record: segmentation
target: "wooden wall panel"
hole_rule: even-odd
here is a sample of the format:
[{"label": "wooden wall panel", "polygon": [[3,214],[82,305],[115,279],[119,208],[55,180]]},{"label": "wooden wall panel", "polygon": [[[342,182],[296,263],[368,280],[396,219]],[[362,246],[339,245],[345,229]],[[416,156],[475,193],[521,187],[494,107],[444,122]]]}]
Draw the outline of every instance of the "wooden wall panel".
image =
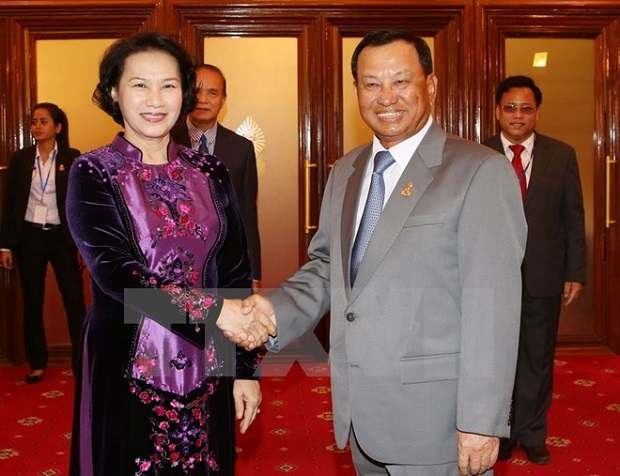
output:
[{"label": "wooden wall panel", "polygon": [[29,145],[29,128],[24,126],[32,99],[36,97],[35,68],[35,42],[40,39],[116,38],[123,37],[140,30],[154,29],[162,21],[157,18],[157,2],[150,1],[118,2],[62,2],[34,1],[12,6],[14,2],[8,1],[0,4],[0,17],[6,17],[10,26],[9,48],[11,71],[7,84],[12,93],[6,104],[8,145],[12,151]]},{"label": "wooden wall panel", "polygon": [[[178,39],[197,57],[202,57],[203,38],[207,35],[296,36],[299,44],[299,166],[301,172],[309,161],[314,162],[310,184],[300,183],[300,194],[310,187],[311,220],[316,221],[324,184],[332,164],[342,153],[341,38],[348,36],[361,36],[371,29],[386,26],[408,27],[422,36],[432,36],[435,42],[436,60],[435,65],[440,87],[437,108],[438,121],[449,131],[477,141],[493,133],[493,88],[503,73],[503,40],[512,36],[595,37],[601,52],[602,72],[597,84],[601,99],[597,107],[597,160],[620,155],[617,136],[620,105],[620,53],[619,36],[620,6],[616,0],[443,0],[317,0],[238,0],[232,1],[172,0],[4,0],[0,3],[0,173],[0,183],[11,152],[30,143],[26,118],[35,90],[35,42],[40,39],[81,38],[118,38],[140,30],[159,29]],[[596,278],[601,290],[597,307],[597,326],[594,334],[569,345],[582,346],[609,346],[620,353],[620,256],[617,223],[602,231],[596,243]],[[0,360],[7,337],[2,324],[7,318],[7,300],[14,302],[18,293],[2,294],[0,282]],[[604,165],[600,162],[596,202],[604,203]],[[610,204],[618,211],[620,187],[614,185]],[[300,243],[303,251],[309,238],[300,222]],[[611,181],[616,184],[619,166],[611,167]],[[596,221],[604,225],[605,211],[597,211]],[[306,257],[300,252],[300,262]]]}]

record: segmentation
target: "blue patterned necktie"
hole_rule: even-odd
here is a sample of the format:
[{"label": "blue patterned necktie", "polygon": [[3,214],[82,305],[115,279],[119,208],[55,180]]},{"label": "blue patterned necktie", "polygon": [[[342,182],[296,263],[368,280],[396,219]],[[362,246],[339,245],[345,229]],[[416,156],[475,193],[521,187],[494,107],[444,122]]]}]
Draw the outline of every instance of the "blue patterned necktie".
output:
[{"label": "blue patterned necktie", "polygon": [[204,134],[200,137],[199,141],[199,145],[198,150],[200,153],[207,154],[209,153],[207,141],[205,136]]},{"label": "blue patterned necktie", "polygon": [[373,173],[367,199],[353,247],[351,259],[350,274],[351,285],[354,285],[358,270],[375,227],[378,221],[383,208],[385,193],[385,186],[383,174],[395,161],[389,151],[379,151],[375,156]]}]

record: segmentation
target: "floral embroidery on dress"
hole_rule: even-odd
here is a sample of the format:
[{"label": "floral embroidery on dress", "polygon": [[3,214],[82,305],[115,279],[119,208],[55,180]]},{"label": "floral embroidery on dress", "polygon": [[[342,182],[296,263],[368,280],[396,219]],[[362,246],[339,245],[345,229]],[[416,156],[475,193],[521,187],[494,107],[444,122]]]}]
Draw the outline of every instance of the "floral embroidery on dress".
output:
[{"label": "floral embroidery on dress", "polygon": [[[172,297],[171,303],[175,304],[180,308],[179,312],[184,316],[188,317],[190,322],[194,322],[208,318],[210,308],[217,305],[217,301],[216,296],[199,288],[185,288],[176,284],[163,284],[160,288]],[[158,280],[153,276],[147,277],[139,276],[140,282],[143,287],[152,288],[158,287]],[[133,274],[138,275],[137,270]]]},{"label": "floral embroidery on dress", "polygon": [[143,352],[138,352],[136,357],[131,360],[131,367],[135,373],[135,377],[144,381],[150,384],[154,383],[153,382],[153,372],[156,367],[156,362],[160,357],[156,354],[152,355],[148,355]]},{"label": "floral embroidery on dress", "polygon": [[[108,145],[100,151],[105,160],[105,168],[114,180],[122,182],[123,178],[122,172],[126,171],[135,175],[143,185],[145,191],[149,196],[149,205],[157,217],[161,218],[164,222],[161,226],[157,226],[151,236],[151,248],[155,248],[159,240],[163,238],[190,236],[195,236],[205,242],[208,230],[192,218],[196,211],[192,199],[188,197],[184,179],[185,166],[178,162],[168,163],[165,168],[166,173],[157,173],[148,165],[136,160],[128,160]],[[97,165],[88,158],[87,163],[91,168],[96,169]]]},{"label": "floral embroidery on dress", "polygon": [[177,164],[168,164],[167,169],[168,176],[161,173],[152,178],[151,170],[139,163],[139,167],[134,171],[144,184],[145,191],[149,194],[149,205],[156,215],[164,221],[163,225],[157,227],[151,236],[152,240],[151,247],[155,247],[159,239],[172,237],[195,236],[205,241],[207,231],[192,219],[195,212],[192,199],[188,197],[186,188],[183,182],[184,178],[183,174],[184,168]]},{"label": "floral embroidery on dress", "polygon": [[[134,356],[130,359],[129,370],[127,376],[128,378],[142,381],[149,385],[174,393],[173,383],[167,383],[166,375],[160,375],[162,367],[159,363],[160,359],[164,359],[168,357],[161,357],[156,350],[147,351],[153,347],[144,344],[150,339],[150,334],[143,334],[138,337],[139,343],[136,347]],[[202,379],[217,378],[221,377],[224,369],[224,359],[218,359],[215,340],[211,337],[208,341],[205,350],[201,352],[200,359],[204,359],[204,365],[202,372],[204,372]],[[191,359],[181,350],[172,358],[168,360],[167,367],[181,371],[194,365]],[[201,381],[196,381],[194,390],[202,385]],[[184,378],[171,374],[172,379]],[[257,359],[256,368],[261,360]]]},{"label": "floral embroidery on dress", "polygon": [[168,253],[159,263],[158,270],[161,275],[176,283],[181,283],[187,287],[191,287],[196,285],[200,278],[200,274],[195,269],[193,253],[177,248],[176,253],[172,252]]},{"label": "floral embroidery on dress", "polygon": [[219,381],[213,380],[206,383],[206,389],[193,399],[183,400],[177,397],[159,393],[149,387],[145,387],[134,381],[130,381],[130,390],[143,404],[151,406],[152,415],[150,419],[152,431],[149,437],[154,445],[154,454],[145,459],[135,458],[137,469],[134,476],[141,476],[158,473],[158,470],[168,467],[180,467],[185,475],[198,466],[204,465],[212,470],[217,470],[218,466],[213,453],[208,451],[208,443],[207,426],[208,414],[206,410],[207,399],[215,392]]},{"label": "floral embroidery on dress", "polygon": [[218,304],[214,296],[200,289],[194,288],[188,289],[184,289],[178,286],[166,284],[162,286],[162,289],[170,294],[173,298],[171,302],[180,307],[180,311],[183,315],[187,315],[191,323],[199,320],[203,320],[207,318],[211,307]]},{"label": "floral embroidery on dress", "polygon": [[188,367],[192,367],[192,362],[181,350],[177,355],[177,356],[170,360],[169,365],[170,367],[174,367],[178,370],[182,370]]}]

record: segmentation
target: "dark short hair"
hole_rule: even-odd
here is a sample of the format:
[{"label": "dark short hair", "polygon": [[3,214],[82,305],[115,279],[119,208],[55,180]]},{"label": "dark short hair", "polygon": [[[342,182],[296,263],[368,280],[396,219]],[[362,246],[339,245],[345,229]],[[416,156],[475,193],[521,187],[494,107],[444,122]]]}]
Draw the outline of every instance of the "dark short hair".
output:
[{"label": "dark short hair", "polygon": [[56,140],[59,149],[64,148],[69,148],[69,128],[68,119],[64,111],[55,104],[47,102],[42,102],[33,106],[30,114],[34,116],[34,112],[39,109],[46,109],[49,113],[55,125],[61,125],[61,130],[56,136]]},{"label": "dark short hair", "polygon": [[398,41],[404,41],[413,45],[416,49],[423,72],[427,76],[433,72],[432,55],[429,47],[426,41],[406,30],[395,28],[384,28],[368,33],[357,46],[352,56],[351,63],[351,67],[353,78],[357,80],[358,57],[363,49],[369,46],[383,46]]},{"label": "dark short hair", "polygon": [[181,114],[185,114],[193,110],[196,102],[195,91],[195,73],[193,61],[185,49],[179,44],[166,35],[155,31],[139,33],[127,38],[117,40],[106,50],[100,63],[99,74],[99,82],[93,94],[93,102],[100,108],[112,117],[117,124],[124,125],[119,105],[112,97],[111,93],[113,88],[117,88],[124,69],[127,58],[134,54],[149,51],[159,51],[169,54],[178,62],[183,96]]},{"label": "dark short hair", "polygon": [[500,105],[503,95],[513,88],[523,88],[521,87],[529,88],[533,92],[537,108],[542,104],[542,92],[536,85],[532,78],[525,76],[510,76],[500,83],[496,92],[495,100],[497,105]]},{"label": "dark short hair", "polygon": [[222,92],[224,97],[228,96],[227,95],[227,86],[226,79],[221,69],[214,65],[210,64],[203,64],[205,63],[201,64],[196,67],[196,71],[202,70],[202,69],[206,70],[211,71],[220,75],[223,81],[223,90]]}]

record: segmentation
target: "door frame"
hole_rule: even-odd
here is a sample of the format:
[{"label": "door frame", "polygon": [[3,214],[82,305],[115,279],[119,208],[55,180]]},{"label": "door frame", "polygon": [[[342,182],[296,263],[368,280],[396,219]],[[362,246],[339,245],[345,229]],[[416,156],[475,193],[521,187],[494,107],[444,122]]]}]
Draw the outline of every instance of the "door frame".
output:
[{"label": "door frame", "polygon": [[[618,159],[619,138],[614,132],[618,126],[617,112],[620,108],[618,92],[620,86],[619,67],[617,60],[620,56],[618,37],[620,8],[616,5],[586,10],[577,6],[558,9],[556,5],[539,6],[525,3],[518,6],[479,5],[476,17],[481,19],[481,26],[475,30],[487,32],[478,44],[481,55],[479,70],[483,79],[480,90],[486,92],[486,97],[482,98],[481,118],[483,139],[497,133],[497,124],[495,120],[495,87],[505,75],[504,51],[506,38],[592,38],[595,42],[595,117],[593,146],[595,153],[594,199],[593,282],[587,284],[594,287],[594,312],[592,333],[574,336],[558,335],[558,348],[565,352],[580,352],[603,351],[609,348],[616,353],[620,352],[620,327],[619,320],[620,299],[616,296],[620,287],[620,255],[618,251],[618,225],[605,226],[606,200],[615,212],[620,199],[619,190],[616,186],[607,198],[605,192],[607,179],[616,184],[617,167],[610,170],[605,161]],[[606,169],[615,175],[611,177],[606,177]]]}]

